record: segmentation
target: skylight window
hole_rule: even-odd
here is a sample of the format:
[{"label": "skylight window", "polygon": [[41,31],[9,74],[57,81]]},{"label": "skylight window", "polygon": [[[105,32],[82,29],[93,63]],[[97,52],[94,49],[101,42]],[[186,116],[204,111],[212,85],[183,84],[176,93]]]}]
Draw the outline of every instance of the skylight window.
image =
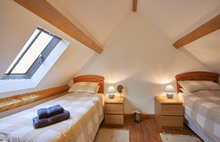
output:
[{"label": "skylight window", "polygon": [[3,80],[8,79],[30,79],[54,48],[59,42],[62,39],[39,27],[34,31],[34,32],[22,49],[20,52],[9,67],[1,79]]}]

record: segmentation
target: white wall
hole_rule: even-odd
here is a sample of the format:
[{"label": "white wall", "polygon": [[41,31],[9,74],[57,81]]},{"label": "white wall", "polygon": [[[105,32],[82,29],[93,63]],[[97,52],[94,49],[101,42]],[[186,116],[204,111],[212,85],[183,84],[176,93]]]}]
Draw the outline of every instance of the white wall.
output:
[{"label": "white wall", "polygon": [[49,71],[41,81],[36,88],[23,90],[14,92],[0,93],[0,98],[7,97],[28,92],[32,92],[45,89],[63,85],[67,84],[69,81],[79,70],[95,52],[83,45],[58,29],[42,19],[21,6],[12,0],[0,0],[0,44],[0,76],[2,76],[12,62],[23,46],[32,34],[37,27],[39,26],[53,33],[70,42],[70,44],[58,60],[52,67]]},{"label": "white wall", "polygon": [[105,92],[109,86],[112,85],[116,87],[120,84],[124,86],[125,90],[122,94],[126,97],[125,104],[125,113],[132,113],[132,110],[137,107],[141,109],[143,113],[154,114],[154,96],[165,95],[164,91],[166,84],[172,84],[176,89],[175,75],[185,72],[192,71],[212,71],[199,61],[187,51],[183,49],[177,49],[172,46],[173,40],[161,30],[145,18],[137,13],[131,12],[121,24],[116,29],[107,42],[101,55],[94,54],[90,59],[76,75],[93,74],[100,75],[105,77]]}]

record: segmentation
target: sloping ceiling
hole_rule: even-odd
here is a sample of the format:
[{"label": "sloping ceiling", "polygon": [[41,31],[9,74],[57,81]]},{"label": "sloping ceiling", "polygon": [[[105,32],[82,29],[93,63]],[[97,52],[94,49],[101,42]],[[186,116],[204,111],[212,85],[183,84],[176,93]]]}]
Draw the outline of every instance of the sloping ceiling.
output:
[{"label": "sloping ceiling", "polygon": [[37,27],[40,26],[53,33],[70,42],[70,44],[63,54],[60,57],[53,66],[44,77],[38,85],[38,86],[34,88],[17,91],[4,93],[0,93],[0,98],[8,97],[13,95],[22,94],[29,92],[33,92],[46,89],[64,85],[68,83],[70,80],[80,69],[90,58],[94,53],[94,51],[77,41],[63,32],[57,28],[53,26],[36,15],[24,8],[12,0],[0,0],[0,44],[0,74],[1,78],[16,56],[20,51],[29,38]]},{"label": "sloping ceiling", "polygon": [[[183,47],[179,49],[174,48],[172,45],[176,40],[210,19],[215,16],[219,8],[219,0],[168,0],[164,1],[146,0],[138,0],[136,13],[132,13],[132,0],[50,0],[46,0],[87,35],[102,46],[104,50],[100,55],[91,50],[55,27],[16,3],[12,0],[0,0],[0,12],[1,18],[0,31],[0,74],[3,74],[12,61],[35,28],[40,25],[44,28],[70,42],[70,45],[60,58],[46,75],[37,87],[30,90],[21,90],[18,94],[50,88],[66,84],[75,76],[83,74],[95,74],[104,76],[106,89],[110,85],[115,85],[121,84],[126,87],[123,95],[126,95],[125,110],[126,113],[131,113],[135,107],[141,108],[144,113],[154,114],[154,96],[163,95],[166,84],[170,84],[175,85],[174,76],[179,73],[198,70],[209,71],[211,70],[186,51],[192,47]],[[9,91],[9,94],[0,94],[0,97],[5,97],[9,95],[16,95]]]},{"label": "sloping ceiling", "polygon": [[82,28],[86,28],[90,34],[91,34],[103,45],[104,45],[106,41],[111,34],[115,29],[130,12],[131,12],[132,8],[132,0],[94,0],[90,1],[86,0],[47,0],[50,4],[54,6],[54,7],[71,21],[75,23],[77,21],[78,24],[80,29],[83,30]]},{"label": "sloping ceiling", "polygon": [[[139,0],[138,5],[137,11],[143,14],[166,33],[175,41],[189,33],[204,23],[208,21],[220,13],[220,0],[177,0],[179,1],[173,0],[163,1],[143,0]],[[210,34],[191,43],[182,47],[189,51],[192,54],[211,69],[216,72],[220,74],[220,58],[218,53],[220,53],[220,48],[218,48],[220,44],[219,42],[220,32],[216,30],[216,32]]]},{"label": "sloping ceiling", "polygon": [[219,52],[220,54],[220,30],[214,32],[209,35],[205,36],[201,38],[197,41],[196,41],[184,46],[184,48],[185,48],[201,61],[205,64],[211,69],[219,74],[220,74],[220,57]]},{"label": "sloping ceiling", "polygon": [[[138,0],[137,7],[137,12],[143,15],[162,30],[175,41],[192,31],[201,25],[214,17],[220,13],[220,0],[168,0],[164,1],[146,0]],[[100,44],[104,45],[106,41],[111,34],[120,22],[131,12],[132,8],[132,0],[110,0],[112,1],[104,0],[96,0],[92,1],[82,0],[46,0],[69,19],[76,23],[78,23],[79,27],[95,38]],[[202,38],[194,42],[183,47],[211,69],[216,72],[220,73],[220,67],[217,66],[220,64],[219,56],[218,53],[220,53],[220,48],[218,48],[219,42],[217,41],[217,37],[220,37],[220,32],[216,32]],[[207,57],[207,50],[209,55]]]},{"label": "sloping ceiling", "polygon": [[[47,75],[42,83],[36,89],[41,89],[62,85],[68,81],[90,58],[94,53],[65,34],[22,7],[14,2],[13,0],[5,0],[1,2],[1,25],[0,27],[1,31],[0,38],[1,50],[0,54],[1,63],[0,74],[3,74],[29,36],[29,35],[39,24],[56,34],[59,34],[66,39],[71,42],[70,47]],[[141,15],[158,27],[173,39],[173,43],[180,38],[220,13],[220,0],[168,0],[164,1],[146,0],[138,0],[136,13]],[[90,1],[86,0],[46,0],[85,33],[105,49],[105,44],[117,28],[132,11],[132,0],[94,0]],[[220,62],[218,53],[220,53],[219,42],[218,37],[220,37],[220,32],[217,31],[183,47],[214,71],[220,73],[220,67],[218,67]],[[61,66],[65,66],[65,73],[59,75],[53,80],[62,80],[59,84],[50,79],[54,77],[54,74],[58,74],[63,71]],[[8,39],[15,41],[13,42],[8,42]],[[53,84],[49,86],[45,86],[45,84]],[[23,29],[24,25],[26,27],[25,32]],[[175,49],[173,50],[181,51],[181,49]],[[126,37],[126,31],[123,31],[125,35]],[[70,62],[66,62],[67,59]],[[57,70],[58,67],[61,70]]]}]

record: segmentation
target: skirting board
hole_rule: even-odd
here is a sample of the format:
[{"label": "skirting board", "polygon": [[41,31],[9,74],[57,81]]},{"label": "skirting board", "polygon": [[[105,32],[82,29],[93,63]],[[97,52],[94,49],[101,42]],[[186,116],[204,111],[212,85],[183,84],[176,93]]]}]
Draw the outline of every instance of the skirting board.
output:
[{"label": "skirting board", "polygon": [[[146,118],[151,119],[155,119],[155,114],[141,114],[141,118],[146,119]],[[127,113],[123,115],[125,116],[123,117],[128,118],[134,118],[134,114]]]}]

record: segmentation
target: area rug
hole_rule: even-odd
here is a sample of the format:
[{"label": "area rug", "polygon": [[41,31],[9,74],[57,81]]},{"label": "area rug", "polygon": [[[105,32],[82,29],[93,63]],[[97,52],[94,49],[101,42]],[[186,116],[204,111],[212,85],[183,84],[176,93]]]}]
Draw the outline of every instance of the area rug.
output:
[{"label": "area rug", "polygon": [[199,138],[195,136],[183,135],[174,135],[168,134],[160,133],[161,138],[163,141],[164,142],[202,142]]},{"label": "area rug", "polygon": [[99,129],[99,130],[94,142],[129,142],[129,130],[112,129]]}]

